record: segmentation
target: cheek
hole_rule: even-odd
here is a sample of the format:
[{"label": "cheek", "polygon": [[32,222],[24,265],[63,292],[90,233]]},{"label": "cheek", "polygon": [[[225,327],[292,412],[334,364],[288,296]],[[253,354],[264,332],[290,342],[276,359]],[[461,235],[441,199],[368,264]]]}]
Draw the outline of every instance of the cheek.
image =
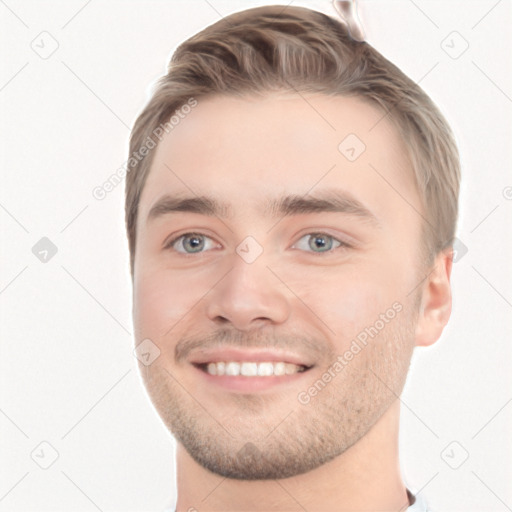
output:
[{"label": "cheek", "polygon": [[289,287],[296,291],[301,299],[330,329],[326,334],[344,344],[378,319],[380,314],[385,313],[400,296],[396,293],[398,276],[383,271],[382,266],[374,269],[370,265],[366,266],[339,269],[329,268],[314,277],[306,287],[298,278]]},{"label": "cheek", "polygon": [[144,338],[149,338],[157,342],[161,340],[178,330],[179,322],[193,307],[197,293],[193,294],[193,287],[184,286],[177,280],[162,272],[144,273],[136,278],[134,287],[133,312],[135,328],[138,336]]}]

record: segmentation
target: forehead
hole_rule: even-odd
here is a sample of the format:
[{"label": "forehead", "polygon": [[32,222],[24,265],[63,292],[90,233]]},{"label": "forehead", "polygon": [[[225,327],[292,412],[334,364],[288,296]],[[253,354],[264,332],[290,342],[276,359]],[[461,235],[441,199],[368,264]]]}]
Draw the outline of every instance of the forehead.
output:
[{"label": "forehead", "polygon": [[329,96],[317,94],[276,94],[259,97],[251,96],[245,97],[215,96],[198,99],[198,104],[159,142],[141,198],[140,217],[147,216],[152,204],[165,192],[191,195],[208,193],[243,209],[261,204],[261,197],[284,192],[302,194],[325,187],[340,186],[352,190],[365,189],[369,201],[387,184],[412,197],[415,193],[413,174],[404,144],[394,126],[382,110],[358,97]]}]

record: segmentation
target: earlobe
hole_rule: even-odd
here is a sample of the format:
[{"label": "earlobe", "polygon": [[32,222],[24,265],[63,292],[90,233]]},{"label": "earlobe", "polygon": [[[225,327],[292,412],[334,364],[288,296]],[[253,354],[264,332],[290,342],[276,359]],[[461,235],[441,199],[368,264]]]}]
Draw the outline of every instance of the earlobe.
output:
[{"label": "earlobe", "polygon": [[453,259],[453,250],[450,248],[439,253],[436,257],[430,274],[423,285],[422,292],[422,297],[416,330],[416,346],[429,346],[436,342],[439,338],[450,317],[452,304],[450,279]]}]

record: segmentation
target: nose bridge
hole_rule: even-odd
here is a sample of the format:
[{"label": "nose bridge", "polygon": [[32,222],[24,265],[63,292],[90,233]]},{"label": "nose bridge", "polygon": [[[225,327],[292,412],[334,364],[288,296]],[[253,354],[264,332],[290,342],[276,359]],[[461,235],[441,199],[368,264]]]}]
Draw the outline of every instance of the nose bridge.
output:
[{"label": "nose bridge", "polygon": [[286,289],[269,268],[270,260],[260,244],[254,239],[246,238],[236,248],[229,261],[230,269],[211,291],[207,305],[207,315],[212,321],[221,322],[231,322],[239,329],[250,329],[253,322],[264,320],[269,323],[283,323],[289,315],[289,306],[288,299],[285,293]]}]

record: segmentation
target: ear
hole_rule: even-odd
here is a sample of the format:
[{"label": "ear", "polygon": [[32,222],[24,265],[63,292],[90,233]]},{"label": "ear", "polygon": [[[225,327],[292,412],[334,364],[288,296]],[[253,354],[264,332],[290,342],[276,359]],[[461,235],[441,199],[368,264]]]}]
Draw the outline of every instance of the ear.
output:
[{"label": "ear", "polygon": [[452,306],[450,278],[451,274],[453,258],[453,249],[449,248],[439,253],[436,257],[430,274],[427,278],[423,286],[421,303],[416,330],[416,346],[429,346],[436,342],[439,338],[450,316]]}]

